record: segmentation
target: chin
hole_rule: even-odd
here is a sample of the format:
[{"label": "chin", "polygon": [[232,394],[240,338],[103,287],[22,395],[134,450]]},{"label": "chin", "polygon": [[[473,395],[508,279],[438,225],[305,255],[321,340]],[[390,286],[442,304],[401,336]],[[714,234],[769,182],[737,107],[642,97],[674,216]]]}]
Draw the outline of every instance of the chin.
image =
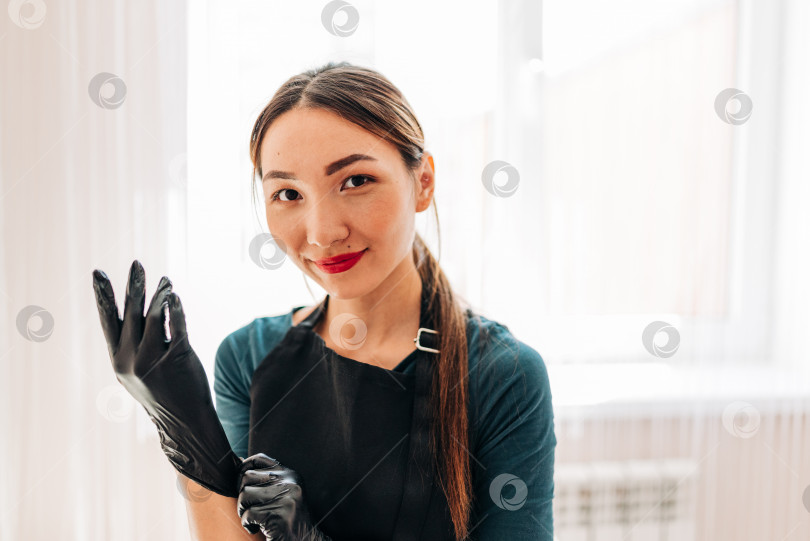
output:
[{"label": "chin", "polygon": [[318,281],[319,285],[329,294],[330,298],[340,299],[343,300],[357,298],[364,296],[376,287],[372,285],[374,282],[368,279],[366,274],[354,276],[351,278],[341,276],[341,274],[335,274],[327,277]]},{"label": "chin", "polygon": [[342,299],[349,299],[361,296],[367,289],[361,284],[323,284],[322,286],[331,298]]}]

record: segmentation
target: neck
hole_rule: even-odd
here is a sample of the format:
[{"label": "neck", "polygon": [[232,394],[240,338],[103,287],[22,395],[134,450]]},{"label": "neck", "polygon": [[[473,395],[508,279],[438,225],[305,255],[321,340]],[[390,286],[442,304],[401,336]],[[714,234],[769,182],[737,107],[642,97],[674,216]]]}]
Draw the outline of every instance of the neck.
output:
[{"label": "neck", "polygon": [[[334,342],[340,337],[350,342],[361,340],[363,349],[372,350],[404,335],[413,339],[419,326],[421,304],[422,282],[414,264],[410,252],[379,286],[360,297],[343,299],[330,296],[326,312],[322,318],[320,327],[328,333],[336,333],[330,337]],[[351,324],[353,318],[342,321],[342,314],[349,314],[360,319],[366,325],[364,337],[362,325],[356,326]],[[331,325],[336,317],[339,322],[333,331]]]}]

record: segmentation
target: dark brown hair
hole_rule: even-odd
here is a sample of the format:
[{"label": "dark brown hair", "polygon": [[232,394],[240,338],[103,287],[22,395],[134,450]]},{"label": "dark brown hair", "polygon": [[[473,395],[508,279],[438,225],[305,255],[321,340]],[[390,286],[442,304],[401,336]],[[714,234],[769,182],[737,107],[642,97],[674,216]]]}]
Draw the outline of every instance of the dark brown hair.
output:
[{"label": "dark brown hair", "polygon": [[[465,311],[469,308],[469,303],[453,291],[437,260],[427,247],[420,235],[416,232],[412,250],[413,259],[423,284],[427,286],[431,305],[435,308],[440,351],[434,374],[431,398],[433,416],[431,443],[434,461],[449,507],[457,539],[466,539],[469,533],[469,520],[473,502],[471,471],[467,450],[470,446],[467,410],[468,402],[468,359]],[[292,109],[319,108],[332,112],[390,143],[397,148],[410,175],[416,183],[415,172],[423,159],[424,135],[412,108],[399,90],[378,71],[344,62],[330,62],[322,66],[291,77],[282,85],[261,112],[254,125],[250,142],[250,155],[253,165],[253,188],[262,175],[260,149],[263,138],[268,128],[277,117]],[[434,198],[434,214],[438,228],[438,215]]]}]

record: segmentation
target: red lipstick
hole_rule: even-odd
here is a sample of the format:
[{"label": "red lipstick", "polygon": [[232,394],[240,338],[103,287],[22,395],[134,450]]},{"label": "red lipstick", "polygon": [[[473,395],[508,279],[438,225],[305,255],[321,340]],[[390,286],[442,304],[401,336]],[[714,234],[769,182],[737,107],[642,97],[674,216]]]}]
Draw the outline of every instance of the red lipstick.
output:
[{"label": "red lipstick", "polygon": [[321,271],[331,274],[343,272],[353,267],[361,258],[367,249],[361,251],[345,254],[323,259],[313,261]]}]

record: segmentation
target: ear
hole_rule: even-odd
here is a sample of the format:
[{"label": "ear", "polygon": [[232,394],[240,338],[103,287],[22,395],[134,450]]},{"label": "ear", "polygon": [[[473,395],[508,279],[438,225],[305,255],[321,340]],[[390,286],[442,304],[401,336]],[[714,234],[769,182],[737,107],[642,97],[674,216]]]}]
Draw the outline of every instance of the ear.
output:
[{"label": "ear", "polygon": [[422,165],[419,170],[419,176],[417,182],[416,205],[416,212],[421,212],[427,209],[433,199],[435,184],[435,170],[433,157],[430,152],[425,151]]}]

